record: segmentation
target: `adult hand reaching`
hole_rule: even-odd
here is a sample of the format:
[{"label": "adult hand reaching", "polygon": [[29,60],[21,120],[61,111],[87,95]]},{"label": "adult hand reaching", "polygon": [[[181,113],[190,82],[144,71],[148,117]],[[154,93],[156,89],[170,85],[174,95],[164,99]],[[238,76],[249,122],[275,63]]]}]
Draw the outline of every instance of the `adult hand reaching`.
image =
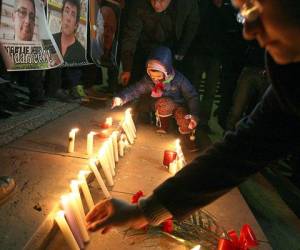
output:
[{"label": "adult hand reaching", "polygon": [[131,72],[127,71],[123,71],[125,72],[122,72],[120,78],[121,78],[121,82],[123,86],[127,86],[131,77]]},{"label": "adult hand reaching", "polygon": [[117,199],[113,198],[111,199],[107,199],[102,201],[95,205],[92,211],[89,212],[86,217],[87,227],[88,230],[93,231],[102,230],[102,234],[104,234],[114,227],[121,226],[125,226],[129,228],[139,229],[149,224],[149,223],[138,206],[130,204],[124,201]]}]

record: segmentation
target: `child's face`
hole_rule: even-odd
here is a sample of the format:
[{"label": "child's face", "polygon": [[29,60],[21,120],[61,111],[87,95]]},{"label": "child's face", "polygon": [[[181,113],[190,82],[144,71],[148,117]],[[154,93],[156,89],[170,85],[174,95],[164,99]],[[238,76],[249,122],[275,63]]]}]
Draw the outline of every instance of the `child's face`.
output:
[{"label": "child's face", "polygon": [[164,80],[164,76],[163,72],[155,70],[149,70],[148,72],[150,77],[153,81],[154,83],[159,82]]}]

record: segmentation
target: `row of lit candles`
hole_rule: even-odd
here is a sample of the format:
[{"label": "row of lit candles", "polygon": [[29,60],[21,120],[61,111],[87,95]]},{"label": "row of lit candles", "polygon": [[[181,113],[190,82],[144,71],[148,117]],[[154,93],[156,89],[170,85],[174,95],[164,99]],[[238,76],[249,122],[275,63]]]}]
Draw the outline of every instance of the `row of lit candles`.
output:
[{"label": "row of lit candles", "polygon": [[[78,180],[72,180],[70,185],[71,193],[62,196],[60,203],[63,210],[58,211],[55,216],[55,220],[63,234],[71,250],[84,249],[84,243],[89,242],[90,238],[85,226],[85,214],[83,205],[80,194],[80,188],[82,192],[89,211],[94,207],[94,202],[88,186],[86,177],[92,172],[81,170],[78,175]],[[124,156],[125,150],[129,144],[133,144],[136,137],[136,129],[131,114],[130,109],[126,109],[124,119],[121,123],[121,126],[125,134],[114,130],[112,133],[104,143],[100,149],[97,156],[89,160],[89,166],[96,178],[106,198],[110,198],[111,196],[97,167],[102,167],[104,173],[109,186],[114,186],[113,176],[115,176],[115,163],[119,161],[119,156]],[[69,141],[68,152],[74,152],[75,142],[75,135],[79,129],[72,129],[69,134]],[[92,156],[93,153],[93,136],[96,132],[90,132],[87,137],[87,153]],[[112,119],[108,118],[105,123],[109,122],[108,127],[112,126]]]}]

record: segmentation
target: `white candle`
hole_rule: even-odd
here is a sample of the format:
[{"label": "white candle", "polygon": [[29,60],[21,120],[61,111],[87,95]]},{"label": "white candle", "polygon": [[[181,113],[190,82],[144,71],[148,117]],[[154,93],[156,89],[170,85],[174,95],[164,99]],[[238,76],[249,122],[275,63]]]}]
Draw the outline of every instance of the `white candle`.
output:
[{"label": "white candle", "polygon": [[71,250],[80,250],[80,249],[69,227],[64,216],[64,211],[61,211],[61,210],[57,212],[55,216],[55,220],[59,227],[65,239]]},{"label": "white candle", "polygon": [[79,229],[79,227],[76,219],[74,214],[73,213],[70,205],[66,198],[65,199],[63,195],[61,198],[61,207],[63,208],[66,220],[70,228],[77,243],[80,249],[81,247],[81,250],[84,246],[83,238]]},{"label": "white candle", "polygon": [[178,157],[177,160],[177,172],[181,170],[183,167],[183,161],[182,157]]},{"label": "white candle", "polygon": [[110,128],[112,125],[113,119],[111,118],[113,117],[110,117],[106,118],[105,124],[106,123]]},{"label": "white candle", "polygon": [[134,139],[130,132],[130,130],[126,122],[124,121],[123,120],[122,127],[131,145],[132,144],[134,143]]},{"label": "white candle", "polygon": [[104,172],[105,176],[107,180],[108,186],[113,186],[114,184],[114,182],[112,176],[111,170],[109,164],[105,155],[105,147],[103,147],[99,150],[98,157],[99,161]]},{"label": "white candle", "polygon": [[72,180],[70,184],[70,188],[72,192],[74,195],[77,205],[78,209],[79,209],[82,220],[85,220],[85,214],[82,202],[80,193],[79,188],[79,184],[77,180]]},{"label": "white candle", "polygon": [[122,138],[121,137],[118,143],[119,153],[120,157],[123,157],[124,155],[124,150],[125,146],[124,142]]},{"label": "white candle", "polygon": [[178,158],[181,158],[182,162],[182,166],[186,165],[186,161],[180,144],[180,139],[176,139],[175,143],[176,151]]},{"label": "white candle", "polygon": [[71,193],[67,196],[69,196],[69,200],[72,210],[73,214],[74,214],[79,227],[80,232],[83,238],[84,242],[88,242],[90,239],[88,232],[85,225],[85,220],[82,219],[80,210],[77,204],[76,196],[72,193]]},{"label": "white candle", "polygon": [[169,172],[171,175],[175,175],[177,171],[177,160],[172,161],[169,165]]},{"label": "white candle", "polygon": [[117,162],[119,161],[118,142],[118,134],[120,134],[116,131],[115,130],[112,134],[111,138],[112,136],[112,138],[114,150],[115,161]]},{"label": "white candle", "polygon": [[104,150],[104,154],[108,160],[110,168],[112,175],[113,176],[115,176],[115,166],[114,155],[112,149],[111,141],[109,138],[109,140],[105,142],[103,146]]},{"label": "white candle", "polygon": [[77,128],[72,129],[69,133],[69,138],[68,151],[69,153],[73,153],[74,152],[75,144],[75,137],[76,133],[80,130]]},{"label": "white candle", "polygon": [[91,169],[95,175],[96,178],[106,198],[111,198],[111,196],[107,189],[107,187],[106,187],[104,182],[98,170],[95,162],[97,161],[94,159],[90,159],[89,165]]},{"label": "white candle", "polygon": [[136,127],[135,127],[133,119],[132,120],[131,108],[128,108],[127,110],[126,108],[125,115],[128,116],[129,119],[132,127],[134,131],[135,134],[136,132]]},{"label": "white candle", "polygon": [[82,191],[86,201],[87,205],[89,209],[89,211],[94,207],[94,203],[86,180],[86,176],[87,176],[92,172],[88,171],[85,171],[81,170],[78,175],[79,185]]},{"label": "white candle", "polygon": [[88,155],[92,155],[93,153],[93,143],[94,145],[93,140],[94,136],[96,133],[92,131],[88,133],[87,138],[87,153]]},{"label": "white candle", "polygon": [[133,128],[130,122],[130,120],[128,116],[125,116],[124,122],[126,123],[130,133],[133,138],[136,138],[136,133],[135,133]]},{"label": "white candle", "polygon": [[70,213],[71,213],[73,217],[75,217],[78,227],[79,230],[84,242],[88,242],[90,239],[87,230],[85,226],[85,223],[81,216],[80,211],[78,207],[75,195],[72,193],[68,193],[70,194],[64,195],[61,198],[61,203],[63,208],[67,207],[70,209]]}]

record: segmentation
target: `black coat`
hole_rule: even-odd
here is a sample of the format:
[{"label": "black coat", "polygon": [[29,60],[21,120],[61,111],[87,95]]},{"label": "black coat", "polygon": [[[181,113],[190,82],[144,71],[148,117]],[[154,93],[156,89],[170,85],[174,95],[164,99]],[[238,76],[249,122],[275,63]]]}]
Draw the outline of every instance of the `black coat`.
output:
[{"label": "black coat", "polygon": [[[130,13],[124,29],[123,35],[121,57],[124,71],[131,71],[134,55],[137,49],[138,48],[149,54],[155,47],[162,45],[170,47],[175,54],[185,55],[197,31],[199,20],[198,0],[172,0],[170,5],[163,13],[156,13],[152,7],[149,0],[137,0],[131,7]],[[165,39],[163,34],[160,36],[154,33],[156,33],[158,29],[156,24],[161,22],[165,15],[170,15],[173,23],[165,26],[172,26],[173,31],[162,30],[162,33],[169,32],[173,33],[173,37],[172,41]]]}]

